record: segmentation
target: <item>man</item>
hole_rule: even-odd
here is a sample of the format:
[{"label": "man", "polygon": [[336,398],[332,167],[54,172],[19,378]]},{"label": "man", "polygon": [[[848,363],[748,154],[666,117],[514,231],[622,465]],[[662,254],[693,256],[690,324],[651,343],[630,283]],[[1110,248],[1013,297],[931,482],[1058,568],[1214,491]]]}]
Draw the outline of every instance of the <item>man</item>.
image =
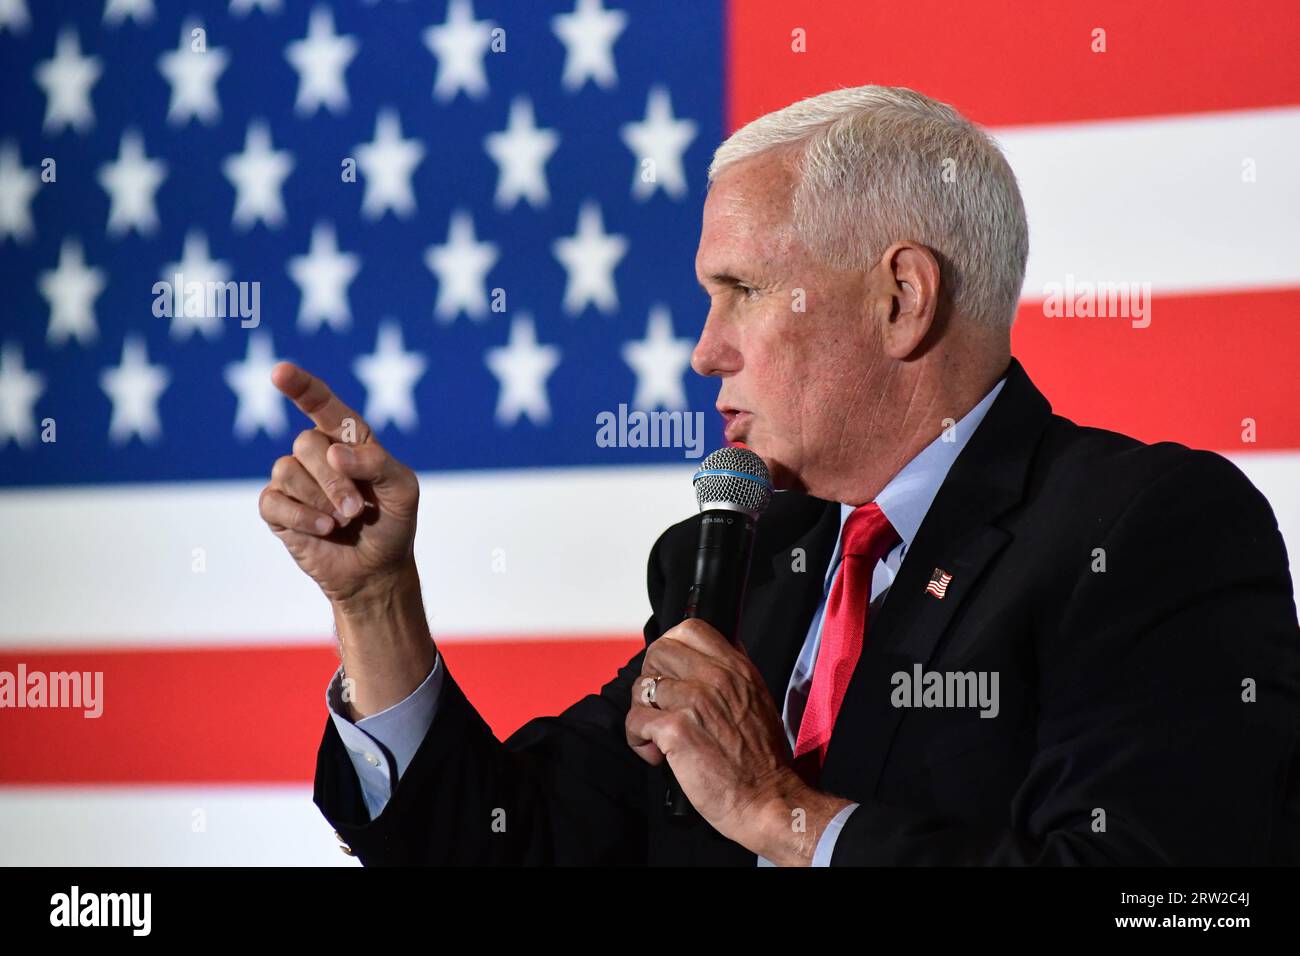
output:
[{"label": "man", "polygon": [[[274,381],[315,423],[277,463],[260,501],[261,514],[332,603],[342,653],[316,773],[315,802],[363,863],[1027,864],[1300,862],[1300,637],[1284,545],[1266,500],[1223,457],[1081,427],[1056,416],[1010,353],[1009,334],[1028,254],[1025,215],[1013,174],[992,140],[950,108],[906,89],[864,87],[830,92],[757,119],[722,144],[713,161],[695,270],[712,303],[691,363],[698,373],[718,377],[727,435],[763,457],[781,491],[761,521],[737,648],[701,621],[682,622],[699,517],[668,528],[650,553],[647,645],[598,692],[497,742],[440,659],[427,626],[412,551],[418,484],[320,380],[289,364],[276,367]],[[666,763],[697,812],[682,822],[663,811]]]}]

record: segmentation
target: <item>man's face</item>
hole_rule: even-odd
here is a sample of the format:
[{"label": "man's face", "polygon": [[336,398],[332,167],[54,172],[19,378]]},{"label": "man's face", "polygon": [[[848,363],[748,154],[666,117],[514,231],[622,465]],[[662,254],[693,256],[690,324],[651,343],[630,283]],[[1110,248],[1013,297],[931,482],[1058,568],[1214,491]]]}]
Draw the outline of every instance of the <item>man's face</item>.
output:
[{"label": "man's face", "polygon": [[702,232],[696,259],[697,278],[712,300],[707,320],[691,359],[696,372],[722,378],[717,405],[725,420],[727,440],[743,442],[766,461],[777,487],[812,491],[852,467],[854,458],[870,453],[869,444],[882,384],[882,349],[865,305],[870,283],[868,273],[858,270],[832,270],[814,259],[797,240],[790,224],[790,203],[797,176],[779,150],[730,165],[714,182],[704,206]]}]

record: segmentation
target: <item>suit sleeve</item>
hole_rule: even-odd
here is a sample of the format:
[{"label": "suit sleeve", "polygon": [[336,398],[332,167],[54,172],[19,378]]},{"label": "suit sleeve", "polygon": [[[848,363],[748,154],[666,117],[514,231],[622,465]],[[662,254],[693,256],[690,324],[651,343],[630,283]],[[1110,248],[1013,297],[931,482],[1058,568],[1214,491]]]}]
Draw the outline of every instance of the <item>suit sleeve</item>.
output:
[{"label": "suit sleeve", "polygon": [[326,702],[334,727],[347,751],[358,778],[370,819],[377,817],[391,796],[392,786],[406,772],[436,713],[444,679],[444,668],[440,654],[436,653],[433,667],[422,683],[405,699],[380,712],[354,722],[348,718],[343,697],[343,670],[341,665],[327,687]]},{"label": "suit sleeve", "polygon": [[1216,455],[1196,451],[1137,493],[1100,538],[1107,570],[1083,572],[1055,626],[1039,638],[1039,746],[1007,816],[1022,823],[1021,829],[958,827],[907,808],[866,801],[849,816],[835,844],[832,865],[897,864],[978,865],[1201,865],[1270,863],[1291,852],[1269,828],[1284,817],[1296,825],[1295,795],[1285,796],[1300,725],[1300,641],[1285,548],[1266,500],[1230,462]]},{"label": "suit sleeve", "polygon": [[[624,725],[633,685],[641,672],[644,649],[632,658],[602,689],[581,699],[557,716],[534,719],[501,743],[466,697],[447,666],[437,712],[412,760],[379,816],[370,820],[355,769],[332,721],[328,720],[318,753],[313,800],[347,845],[365,865],[538,865],[641,864],[646,860],[647,765],[627,746]],[[650,554],[648,581],[652,607],[660,607],[665,583],[658,559],[663,536]],[[661,630],[653,614],[643,629],[647,644],[657,638]]]}]

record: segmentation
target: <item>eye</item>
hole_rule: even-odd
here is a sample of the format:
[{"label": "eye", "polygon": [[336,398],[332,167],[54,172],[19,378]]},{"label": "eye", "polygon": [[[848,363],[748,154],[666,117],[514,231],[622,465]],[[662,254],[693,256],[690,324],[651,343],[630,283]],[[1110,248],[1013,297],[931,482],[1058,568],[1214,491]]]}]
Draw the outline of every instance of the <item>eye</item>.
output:
[{"label": "eye", "polygon": [[743,298],[747,300],[752,300],[758,298],[760,294],[759,290],[751,286],[737,282],[735,287]]}]

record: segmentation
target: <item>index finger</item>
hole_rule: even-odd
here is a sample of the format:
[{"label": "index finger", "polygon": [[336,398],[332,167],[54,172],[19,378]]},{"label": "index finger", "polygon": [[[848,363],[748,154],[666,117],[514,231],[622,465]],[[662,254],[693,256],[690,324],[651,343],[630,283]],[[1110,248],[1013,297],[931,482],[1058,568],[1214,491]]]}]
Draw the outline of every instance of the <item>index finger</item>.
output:
[{"label": "index finger", "polygon": [[315,423],[317,427],[335,441],[342,441],[344,428],[349,421],[354,422],[354,444],[361,444],[367,441],[371,434],[369,427],[361,417],[334,394],[322,379],[289,362],[279,362],[272,370],[271,376],[273,384]]}]

